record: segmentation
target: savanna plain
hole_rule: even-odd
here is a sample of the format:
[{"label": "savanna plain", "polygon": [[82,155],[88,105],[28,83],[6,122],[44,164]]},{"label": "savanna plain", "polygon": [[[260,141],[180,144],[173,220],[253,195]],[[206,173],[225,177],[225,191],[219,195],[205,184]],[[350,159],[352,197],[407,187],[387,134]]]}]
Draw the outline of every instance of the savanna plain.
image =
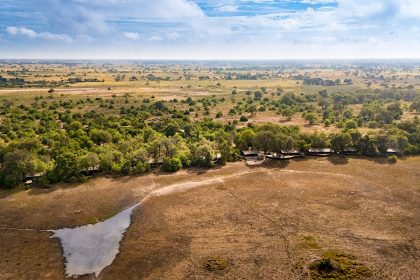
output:
[{"label": "savanna plain", "polygon": [[[199,62],[1,61],[0,66],[0,214],[0,279],[66,279],[66,261],[60,241],[47,230],[76,227],[101,222],[142,201],[133,211],[130,225],[124,234],[115,260],[98,275],[80,275],[78,279],[420,279],[420,123],[420,69],[418,64],[401,61],[365,62]],[[257,151],[257,158],[247,158],[246,151]],[[328,155],[316,156],[316,150],[328,151]],[[297,153],[298,157],[288,160],[285,156]]]}]

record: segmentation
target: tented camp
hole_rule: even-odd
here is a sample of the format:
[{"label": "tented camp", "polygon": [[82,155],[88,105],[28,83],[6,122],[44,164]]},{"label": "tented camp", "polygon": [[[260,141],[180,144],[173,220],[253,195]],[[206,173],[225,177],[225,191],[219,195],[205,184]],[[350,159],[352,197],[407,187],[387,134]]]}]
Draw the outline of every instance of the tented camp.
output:
[{"label": "tented camp", "polygon": [[333,149],[329,148],[312,148],[308,150],[308,155],[317,156],[330,156],[334,154],[336,152]]},{"label": "tented camp", "polygon": [[341,153],[341,154],[346,155],[356,155],[357,153],[357,149],[354,147],[346,147],[348,148],[344,148],[342,152]]}]

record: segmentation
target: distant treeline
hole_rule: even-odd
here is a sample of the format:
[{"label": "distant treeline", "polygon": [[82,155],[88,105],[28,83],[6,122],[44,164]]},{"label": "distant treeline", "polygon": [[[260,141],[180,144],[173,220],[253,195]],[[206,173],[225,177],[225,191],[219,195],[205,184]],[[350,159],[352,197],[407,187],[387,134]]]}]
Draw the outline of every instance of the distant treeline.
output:
[{"label": "distant treeline", "polygon": [[78,77],[74,78],[68,78],[67,80],[53,81],[40,80],[32,81],[27,81],[21,78],[10,78],[8,79],[1,76],[0,77],[0,87],[7,88],[13,88],[36,87],[52,87],[63,86],[68,84],[72,84],[86,82],[103,82],[103,80],[99,80],[95,78],[93,78],[83,79]]},{"label": "distant treeline", "polygon": [[334,80],[318,78],[311,78],[307,76],[301,75],[291,77],[295,80],[303,80],[303,82],[305,85],[309,85],[328,86],[337,86],[342,84],[349,85],[353,84],[353,81],[350,79],[344,79],[343,83],[340,79],[338,79]]},{"label": "distant treeline", "polygon": [[270,76],[264,73],[253,74],[249,73],[242,73],[228,72],[230,73],[226,73],[224,77],[225,80],[261,80],[270,78]]}]

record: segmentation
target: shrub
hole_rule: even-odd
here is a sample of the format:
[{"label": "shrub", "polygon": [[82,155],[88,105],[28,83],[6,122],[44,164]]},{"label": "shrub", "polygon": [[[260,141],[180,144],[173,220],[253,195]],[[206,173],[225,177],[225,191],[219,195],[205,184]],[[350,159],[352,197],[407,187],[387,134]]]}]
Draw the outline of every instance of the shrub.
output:
[{"label": "shrub", "polygon": [[376,121],[371,121],[369,122],[368,123],[368,127],[371,128],[377,128],[378,126]]},{"label": "shrub", "polygon": [[356,122],[353,120],[348,120],[345,125],[346,129],[356,129],[358,127]]},{"label": "shrub", "polygon": [[218,257],[209,257],[204,263],[204,268],[209,271],[215,272],[216,271],[222,271],[226,269],[227,269],[228,265],[229,265],[228,260]]},{"label": "shrub", "polygon": [[389,163],[393,164],[397,162],[398,160],[397,156],[393,155],[388,158],[389,162]]},{"label": "shrub", "polygon": [[317,117],[315,113],[311,112],[307,113],[306,112],[303,116],[305,120],[307,120],[310,125],[314,125],[317,121]]},{"label": "shrub", "polygon": [[366,279],[371,278],[372,274],[371,270],[362,263],[358,262],[356,258],[352,256],[348,256],[341,254],[333,252],[326,252],[322,259],[312,262],[309,267],[311,279],[317,280],[330,279]]},{"label": "shrub", "polygon": [[330,119],[326,119],[324,122],[324,124],[327,128],[328,127],[332,124],[331,123]]},{"label": "shrub", "polygon": [[174,172],[178,171],[183,168],[181,160],[177,158],[165,158],[163,162],[162,169],[165,172]]},{"label": "shrub", "polygon": [[247,122],[248,120],[249,119],[245,116],[241,116],[240,118],[240,122]]}]

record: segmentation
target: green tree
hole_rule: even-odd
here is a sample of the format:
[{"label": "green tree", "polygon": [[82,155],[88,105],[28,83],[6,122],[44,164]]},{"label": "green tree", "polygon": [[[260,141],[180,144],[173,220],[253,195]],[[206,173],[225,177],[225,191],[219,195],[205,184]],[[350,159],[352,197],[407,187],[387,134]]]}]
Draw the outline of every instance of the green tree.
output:
[{"label": "green tree", "polygon": [[83,129],[83,126],[81,122],[79,121],[73,121],[68,127],[69,130],[74,131],[80,130]]},{"label": "green tree", "polygon": [[295,113],[292,109],[288,108],[286,108],[281,111],[282,116],[286,118],[289,122],[293,117],[293,116]]},{"label": "green tree", "polygon": [[181,169],[182,169],[183,166],[181,160],[177,158],[165,158],[163,162],[162,169],[163,171],[168,172],[175,172]]},{"label": "green tree", "polygon": [[369,156],[376,156],[380,155],[380,151],[378,150],[377,141],[374,137],[365,136],[362,141],[363,143],[363,154]]},{"label": "green tree", "polygon": [[241,150],[247,150],[251,147],[253,146],[255,139],[256,134],[253,129],[246,128],[237,133],[237,134],[235,138],[235,143],[237,147]]},{"label": "green tree", "polygon": [[207,143],[202,143],[204,144],[199,145],[194,152],[193,157],[193,164],[198,166],[205,167],[213,167],[214,165],[213,159],[215,158],[215,152],[213,148]]},{"label": "green tree", "polygon": [[350,134],[348,133],[335,133],[330,136],[330,141],[332,149],[333,149],[337,152],[341,153],[345,148],[350,147],[352,143],[352,139]]},{"label": "green tree", "polygon": [[254,105],[250,105],[246,110],[246,112],[250,113],[252,115],[250,116],[255,116],[256,111],[257,113],[257,109],[256,105],[252,104]]},{"label": "green tree", "polygon": [[66,151],[58,155],[55,160],[55,164],[51,174],[49,176],[50,180],[54,182],[64,181],[67,182],[71,182],[80,181],[83,177],[81,174],[81,168],[80,161],[78,155],[72,152]]},{"label": "green tree", "polygon": [[22,183],[24,179],[28,176],[32,176],[39,173],[44,173],[47,169],[47,165],[38,158],[33,154],[25,150],[16,150],[9,152],[4,155],[3,167],[1,171],[4,187],[12,188]]},{"label": "green tree", "polygon": [[258,149],[264,151],[264,153],[267,153],[272,147],[275,140],[275,135],[273,132],[269,131],[258,131],[256,135],[254,141],[254,146]]},{"label": "green tree", "polygon": [[128,175],[139,174],[145,173],[149,170],[150,166],[148,161],[148,157],[147,152],[144,148],[139,148],[125,155],[125,160],[124,160],[121,168],[121,172]]},{"label": "green tree", "polygon": [[258,91],[254,92],[254,100],[258,100],[257,101],[261,99],[263,95],[261,91]]},{"label": "green tree", "polygon": [[346,110],[345,112],[344,110],[343,117],[347,119],[351,119],[353,116],[353,112],[350,110]]},{"label": "green tree", "polygon": [[95,144],[100,145],[108,143],[112,141],[112,137],[111,133],[105,130],[99,129],[92,129],[89,134],[89,135],[91,139]]},{"label": "green tree", "polygon": [[233,137],[232,133],[220,129],[215,132],[212,135],[215,140],[217,146],[217,150],[220,154],[221,158],[220,159],[222,163],[235,160],[233,142]]},{"label": "green tree", "polygon": [[80,158],[80,166],[82,171],[88,171],[92,169],[97,168],[100,166],[100,161],[99,157],[97,153],[90,152]]},{"label": "green tree", "polygon": [[101,171],[108,172],[115,170],[121,170],[124,158],[123,159],[123,154],[119,151],[115,149],[115,147],[111,145],[107,145],[107,146],[100,147],[98,150],[100,163],[99,163]]},{"label": "green tree", "polygon": [[180,128],[178,124],[175,122],[173,121],[171,122],[166,126],[165,131],[165,135],[169,137],[170,136],[174,136],[178,131],[179,133]]},{"label": "green tree", "polygon": [[352,146],[356,147],[356,148],[360,149],[362,137],[362,134],[356,129],[351,129],[346,132],[351,136],[352,140]]},{"label": "green tree", "polygon": [[346,120],[345,127],[347,130],[352,129],[356,129],[358,127],[357,123],[353,120],[348,120],[347,122]]},{"label": "green tree", "polygon": [[394,102],[387,106],[387,111],[391,114],[393,119],[399,119],[402,114],[403,116],[403,111],[399,102]]},{"label": "green tree", "polygon": [[321,107],[324,111],[327,107],[328,109],[329,104],[328,99],[324,98],[320,98],[318,102],[318,105],[321,106]]},{"label": "green tree", "polygon": [[287,136],[281,133],[276,133],[278,134],[275,134],[274,138],[271,143],[269,149],[269,151],[276,153],[281,153],[282,150],[284,150],[284,145],[286,137]]},{"label": "green tree", "polygon": [[324,98],[327,98],[328,97],[328,93],[326,89],[322,89],[324,90],[319,91],[319,95]]},{"label": "green tree", "polygon": [[317,122],[318,118],[317,120],[317,115],[315,113],[311,112],[304,114],[304,119],[311,125],[313,125]]},{"label": "green tree", "polygon": [[309,138],[310,138],[310,146],[313,148],[325,148],[329,146],[329,141],[327,135],[324,133],[320,133],[316,132],[312,134],[311,134]]},{"label": "green tree", "polygon": [[419,97],[415,99],[412,103],[409,108],[411,108],[409,109],[418,113],[420,113],[420,97]]}]

